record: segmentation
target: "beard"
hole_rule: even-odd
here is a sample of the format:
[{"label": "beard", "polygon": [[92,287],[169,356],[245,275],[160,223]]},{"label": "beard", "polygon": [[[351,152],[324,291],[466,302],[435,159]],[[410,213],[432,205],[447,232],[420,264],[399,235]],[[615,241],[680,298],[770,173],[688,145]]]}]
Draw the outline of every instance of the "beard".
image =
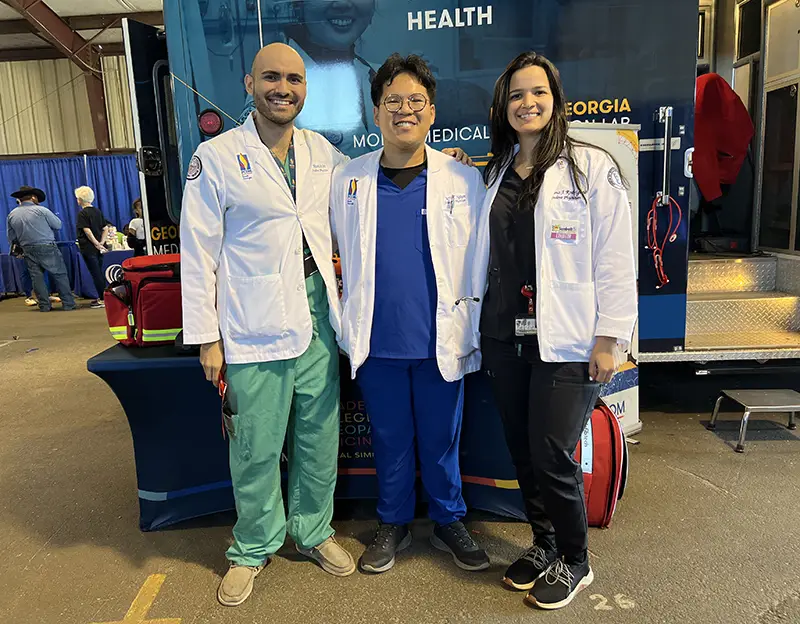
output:
[{"label": "beard", "polygon": [[276,111],[271,108],[269,103],[265,97],[261,97],[256,100],[256,109],[259,115],[276,125],[283,126],[291,124],[302,111],[302,106],[295,105],[290,109],[283,111]]}]

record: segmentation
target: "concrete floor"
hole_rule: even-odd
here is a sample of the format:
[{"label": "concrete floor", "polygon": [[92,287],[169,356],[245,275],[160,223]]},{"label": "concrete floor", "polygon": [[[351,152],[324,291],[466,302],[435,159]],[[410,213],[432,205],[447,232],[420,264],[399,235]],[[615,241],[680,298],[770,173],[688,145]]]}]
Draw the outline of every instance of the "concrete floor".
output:
[{"label": "concrete floor", "polygon": [[[736,422],[721,423],[719,436],[703,429],[704,413],[644,412],[639,446],[631,446],[631,479],[611,529],[589,534],[596,582],[566,610],[547,614],[524,606],[521,595],[504,590],[499,583],[503,570],[530,538],[526,525],[476,517],[471,524],[492,557],[493,567],[485,573],[463,573],[426,541],[431,527],[420,519],[414,528],[415,542],[390,573],[373,577],[358,573],[346,579],[331,578],[311,563],[298,560],[287,546],[257,580],[253,597],[238,609],[224,609],[214,599],[234,518],[228,513],[167,531],[140,533],[131,440],[125,416],[111,391],[84,367],[87,359],[112,344],[102,311],[40,314],[17,299],[0,302],[0,424],[0,624],[88,624],[94,622],[181,624],[224,623],[375,623],[649,622],[714,624],[800,622],[800,600],[798,519],[800,515],[800,438],[769,422],[756,421],[746,455],[735,454],[725,442],[735,436]],[[373,520],[341,520],[335,522],[341,542],[358,556],[371,533]],[[165,575],[159,593],[148,584],[137,602],[137,594],[153,574]]]}]

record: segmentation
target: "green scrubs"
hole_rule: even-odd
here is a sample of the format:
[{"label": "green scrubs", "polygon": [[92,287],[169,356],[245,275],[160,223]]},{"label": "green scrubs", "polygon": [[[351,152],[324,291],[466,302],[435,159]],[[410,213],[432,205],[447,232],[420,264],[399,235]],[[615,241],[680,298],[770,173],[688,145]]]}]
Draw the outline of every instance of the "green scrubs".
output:
[{"label": "green scrubs", "polygon": [[[331,525],[334,489],[336,485],[339,429],[339,357],[334,332],[329,322],[329,305],[322,275],[318,272],[305,279],[313,326],[313,335],[309,348],[295,359],[243,365],[228,365],[226,374],[234,424],[234,433],[230,438],[230,465],[238,518],[233,531],[234,543],[227,552],[228,559],[236,565],[258,566],[283,545],[287,531],[299,547],[311,549],[335,533]],[[285,438],[288,457],[288,520],[285,516],[281,487],[280,459]]]}]

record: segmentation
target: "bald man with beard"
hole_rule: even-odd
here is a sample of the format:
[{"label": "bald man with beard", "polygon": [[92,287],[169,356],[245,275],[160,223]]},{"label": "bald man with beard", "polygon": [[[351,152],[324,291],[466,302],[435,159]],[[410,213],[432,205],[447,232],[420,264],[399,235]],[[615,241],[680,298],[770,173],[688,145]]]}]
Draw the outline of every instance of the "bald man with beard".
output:
[{"label": "bald man with beard", "polygon": [[[352,556],[336,542],[331,524],[337,469],[339,426],[339,359],[336,337],[340,315],[337,282],[334,272],[328,202],[332,170],[347,159],[318,133],[293,127],[306,98],[306,74],[302,59],[290,46],[273,43],[260,50],[244,83],[256,106],[243,125],[200,144],[189,165],[181,215],[182,288],[185,343],[201,345],[201,362],[207,379],[223,389],[223,419],[229,437],[231,474],[238,518],[233,531],[234,542],[227,552],[230,568],[219,586],[218,599],[224,606],[239,606],[250,596],[254,580],[284,542],[287,531],[299,551],[331,575],[348,576],[356,569]],[[285,441],[288,458],[288,519],[282,501],[280,461]]]}]

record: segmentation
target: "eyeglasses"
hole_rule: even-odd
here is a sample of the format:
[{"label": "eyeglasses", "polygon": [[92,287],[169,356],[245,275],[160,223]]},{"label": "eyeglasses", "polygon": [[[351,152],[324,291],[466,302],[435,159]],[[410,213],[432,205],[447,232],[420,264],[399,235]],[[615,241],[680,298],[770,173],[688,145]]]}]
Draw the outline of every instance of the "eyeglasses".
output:
[{"label": "eyeglasses", "polygon": [[419,112],[423,110],[429,102],[426,96],[420,93],[416,93],[404,98],[398,95],[390,95],[385,98],[383,103],[387,111],[391,113],[397,113],[402,109],[404,100],[408,102],[409,108],[414,112]]}]

